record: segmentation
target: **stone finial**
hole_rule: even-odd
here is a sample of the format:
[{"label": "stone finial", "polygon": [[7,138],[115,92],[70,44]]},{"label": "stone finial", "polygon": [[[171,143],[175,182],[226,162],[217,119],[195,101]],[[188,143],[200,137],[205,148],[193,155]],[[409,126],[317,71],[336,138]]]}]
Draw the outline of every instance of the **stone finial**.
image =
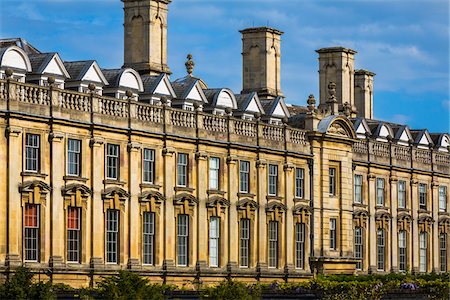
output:
[{"label": "stone finial", "polygon": [[256,120],[260,120],[261,116],[261,113],[260,112],[256,112],[254,113],[254,117]]},{"label": "stone finial", "polygon": [[347,102],[345,102],[343,106],[343,112],[345,116],[350,117],[350,116],[352,112],[352,110],[351,105]]},{"label": "stone finial", "polygon": [[5,70],[5,74],[7,78],[11,78],[13,74],[13,70],[8,68],[8,69]]},{"label": "stone finial", "polygon": [[288,124],[289,119],[287,118],[289,117],[283,117],[282,120],[283,125],[284,124]]},{"label": "stone finial", "polygon": [[168,103],[168,98],[166,96],[162,96],[160,99],[161,104],[164,106],[166,106]]},{"label": "stone finial", "polygon": [[336,99],[336,83],[332,82],[331,81],[328,85],[328,92],[329,96],[328,98],[328,102],[334,102],[338,101]]},{"label": "stone finial", "polygon": [[54,84],[55,82],[55,77],[53,76],[49,76],[47,79],[47,81],[50,86]]},{"label": "stone finial", "polygon": [[125,93],[128,98],[131,98],[133,96],[133,92],[130,90],[126,90],[126,93]]},{"label": "stone finial", "polygon": [[231,116],[232,112],[232,108],[228,107],[224,109],[226,110],[225,111],[226,115]]},{"label": "stone finial", "polygon": [[310,94],[307,101],[308,106],[308,110],[312,112],[312,111],[316,110],[315,109],[316,100],[313,94]]},{"label": "stone finial", "polygon": [[191,75],[192,75],[195,64],[196,63],[192,60],[193,56],[190,54],[188,54],[187,57],[188,60],[185,63],[186,69],[188,74]]},{"label": "stone finial", "polygon": [[96,88],[96,85],[93,83],[89,83],[88,88],[91,92],[94,92]]},{"label": "stone finial", "polygon": [[200,108],[200,103],[198,101],[194,101],[196,102],[193,102],[193,106],[196,111]]}]

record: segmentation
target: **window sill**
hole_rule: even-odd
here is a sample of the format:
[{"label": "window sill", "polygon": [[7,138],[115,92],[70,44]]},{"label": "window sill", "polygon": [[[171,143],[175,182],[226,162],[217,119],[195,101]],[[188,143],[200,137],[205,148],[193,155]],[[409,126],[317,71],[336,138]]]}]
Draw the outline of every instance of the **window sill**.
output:
[{"label": "window sill", "polygon": [[431,211],[427,210],[428,209],[419,208],[418,211],[419,215],[421,213],[426,213],[431,214]]},{"label": "window sill", "polygon": [[21,176],[29,176],[42,178],[46,178],[48,175],[49,174],[45,174],[38,172],[23,171],[25,172],[21,172]]},{"label": "window sill", "polygon": [[268,201],[271,200],[278,200],[280,201],[284,198],[279,196],[273,195],[267,195],[266,198]]},{"label": "window sill", "polygon": [[450,213],[446,211],[439,211],[438,213],[439,215],[443,215],[450,216]]},{"label": "window sill", "polygon": [[124,186],[125,184],[125,182],[119,180],[111,179],[105,179],[104,181],[103,179],[103,184],[116,185]]},{"label": "window sill", "polygon": [[161,187],[161,185],[154,184],[150,183],[141,183],[140,186],[140,188],[149,188],[158,189],[158,191]]},{"label": "window sill", "polygon": [[236,196],[241,197],[245,197],[254,198],[255,196],[255,194],[242,192],[240,192],[236,194],[238,195]]},{"label": "window sill", "polygon": [[215,189],[209,189],[211,190],[207,190],[207,194],[210,195],[212,194],[225,195],[226,193],[227,192]]},{"label": "window sill", "polygon": [[367,208],[367,205],[366,204],[358,203],[353,203],[353,206],[356,207]]},{"label": "window sill", "polygon": [[88,180],[88,179],[83,177],[70,175],[68,175],[63,177],[63,180],[68,181],[76,181],[87,182]]},{"label": "window sill", "polygon": [[184,187],[182,187],[178,186],[174,188],[175,192],[183,191],[184,192],[188,192],[192,193],[195,189],[194,188]]}]

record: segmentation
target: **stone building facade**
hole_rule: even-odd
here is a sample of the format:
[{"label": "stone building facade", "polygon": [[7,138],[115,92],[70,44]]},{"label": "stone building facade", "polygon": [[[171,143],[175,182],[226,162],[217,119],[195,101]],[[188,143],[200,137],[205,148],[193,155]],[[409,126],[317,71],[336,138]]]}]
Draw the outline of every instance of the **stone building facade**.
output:
[{"label": "stone building facade", "polygon": [[166,37],[168,0],[125,0],[125,64],[121,69],[102,70],[95,61],[64,62],[57,53],[42,53],[22,39],[0,39],[0,130],[5,133],[0,136],[0,192],[0,272],[5,276],[18,266],[25,265],[43,276],[75,286],[93,285],[99,277],[127,268],[158,282],[189,284],[217,282],[230,277],[246,281],[301,280],[322,273],[447,272],[450,267],[449,251],[450,207],[448,192],[450,181],[449,134],[410,129],[405,125],[373,120],[373,72],[354,69],[354,50],[339,47],[319,49],[320,97],[318,101],[311,94],[305,107],[286,104],[280,86],[280,31],[264,27],[243,30],[243,90],[239,95],[226,88],[212,89],[201,79],[193,76],[194,63],[190,55],[186,64],[188,76],[171,81],[166,59]]}]

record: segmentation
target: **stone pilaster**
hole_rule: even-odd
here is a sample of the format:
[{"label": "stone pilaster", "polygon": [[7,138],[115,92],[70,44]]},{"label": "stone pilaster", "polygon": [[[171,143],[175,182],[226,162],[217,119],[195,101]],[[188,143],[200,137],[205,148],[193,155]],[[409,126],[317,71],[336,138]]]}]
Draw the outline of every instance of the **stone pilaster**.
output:
[{"label": "stone pilaster", "polygon": [[91,266],[95,268],[103,264],[104,260],[105,239],[104,238],[104,208],[101,194],[103,187],[102,180],[104,177],[104,148],[103,146],[104,142],[103,138],[97,137],[93,137],[90,142],[91,150],[91,180],[92,188],[91,186],[92,194],[92,224],[91,253]]},{"label": "stone pilaster", "polygon": [[176,232],[175,225],[175,214],[173,202],[174,191],[173,187],[175,186],[175,176],[174,171],[176,167],[175,162],[175,149],[170,147],[163,148],[164,170],[164,185],[163,190],[166,198],[164,210],[165,215],[164,218],[164,254],[163,267],[167,270],[171,269],[175,263]]},{"label": "stone pilaster", "polygon": [[[436,273],[440,271],[439,250],[439,226],[438,222],[439,214],[439,184],[436,182],[432,182],[431,186],[432,206],[433,210],[432,215],[434,221],[432,225],[432,230],[430,238],[431,239],[430,243],[432,247],[430,251],[432,259],[431,260],[432,272],[436,272]],[[447,243],[448,245],[448,240]],[[448,249],[447,252],[448,254]]]},{"label": "stone pilaster", "polygon": [[376,228],[375,210],[376,198],[376,189],[375,182],[377,177],[372,174],[368,174],[368,187],[369,199],[368,197],[369,205],[369,243],[370,241],[369,248],[370,246],[369,254],[370,252],[369,259],[369,272],[376,272],[377,268],[376,241],[377,241]]},{"label": "stone pilaster", "polygon": [[[285,267],[288,271],[295,268],[294,247],[294,237],[293,233],[295,228],[293,215],[294,197],[294,176],[295,166],[287,162],[284,166],[285,185],[285,189],[283,192],[286,198],[285,203],[286,207],[285,220],[285,245],[284,249],[285,253]],[[305,225],[305,238],[308,230]],[[306,169],[305,171],[304,177],[306,177]]]},{"label": "stone pilaster", "polygon": [[257,203],[259,204],[258,217],[257,219],[258,227],[257,246],[258,244],[257,252],[257,268],[262,269],[267,268],[267,230],[266,213],[265,209],[267,202],[266,198],[267,192],[267,164],[265,160],[259,159],[256,163],[257,178],[256,182],[257,198]]},{"label": "stone pilaster", "polygon": [[418,183],[417,179],[412,178],[411,181],[411,193],[410,191],[411,199],[412,222],[411,239],[412,244],[411,247],[411,258],[410,262],[412,262],[412,266],[411,271],[416,274],[419,270],[419,240],[418,217],[418,207],[419,203],[418,194]]},{"label": "stone pilaster", "polygon": [[128,144],[129,166],[129,180],[128,184],[130,197],[129,200],[129,212],[128,214],[131,226],[129,228],[129,241],[128,245],[129,251],[128,267],[132,267],[141,261],[139,245],[142,245],[139,242],[140,228],[140,219],[141,217],[139,203],[139,197],[140,189],[139,184],[141,181],[141,170],[140,166],[142,161],[141,156],[141,144],[136,142],[131,142]]},{"label": "stone pilaster", "polygon": [[229,257],[228,268],[233,270],[233,267],[237,267],[238,260],[239,246],[239,222],[236,203],[238,199],[236,195],[237,195],[239,187],[239,162],[235,156],[230,156],[227,158],[228,170],[228,199],[230,203],[230,207],[228,217],[229,238],[227,242],[227,245],[229,249]]},{"label": "stone pilaster", "polygon": [[[201,238],[196,239],[197,245],[197,263],[200,267],[202,266],[209,265],[209,257],[208,255],[209,251],[208,246],[209,232],[209,228],[207,212],[206,205],[207,198],[208,196],[206,192],[209,188],[209,175],[208,177],[209,165],[208,156],[206,152],[202,151],[198,151],[195,155],[197,167],[196,169],[197,173],[197,196],[199,201],[198,206],[198,213],[197,215],[198,221],[197,232],[198,230],[197,236]],[[222,230],[219,232],[222,233]]]},{"label": "stone pilaster", "polygon": [[391,272],[398,272],[398,239],[397,218],[398,196],[398,179],[395,177],[390,177],[390,190],[389,197],[390,195],[391,213],[392,217],[391,222],[391,228],[390,232],[391,236]]}]

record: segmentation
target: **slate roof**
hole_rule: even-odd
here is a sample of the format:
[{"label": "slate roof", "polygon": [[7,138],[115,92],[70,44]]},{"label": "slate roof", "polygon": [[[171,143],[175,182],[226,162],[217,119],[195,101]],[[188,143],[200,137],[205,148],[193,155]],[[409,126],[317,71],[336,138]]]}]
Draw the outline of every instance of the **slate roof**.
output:
[{"label": "slate roof", "polygon": [[24,39],[20,38],[8,38],[4,39],[0,39],[0,48],[5,48],[11,46],[17,46],[23,49],[27,54],[28,55],[33,54],[37,54],[41,53],[38,49],[33,46]]},{"label": "slate roof", "polygon": [[143,80],[144,89],[144,93],[147,94],[153,94],[157,86],[161,79],[164,75],[164,73],[161,74],[157,76],[143,75],[141,75],[142,82]]},{"label": "slate roof", "polygon": [[108,86],[111,87],[117,87],[119,86],[120,76],[123,73],[124,69],[101,69],[102,72],[108,82],[109,82]]},{"label": "slate roof", "polygon": [[63,62],[66,69],[70,75],[73,81],[80,81],[85,73],[87,72],[89,68],[94,62],[94,60],[87,60],[83,61]]}]

